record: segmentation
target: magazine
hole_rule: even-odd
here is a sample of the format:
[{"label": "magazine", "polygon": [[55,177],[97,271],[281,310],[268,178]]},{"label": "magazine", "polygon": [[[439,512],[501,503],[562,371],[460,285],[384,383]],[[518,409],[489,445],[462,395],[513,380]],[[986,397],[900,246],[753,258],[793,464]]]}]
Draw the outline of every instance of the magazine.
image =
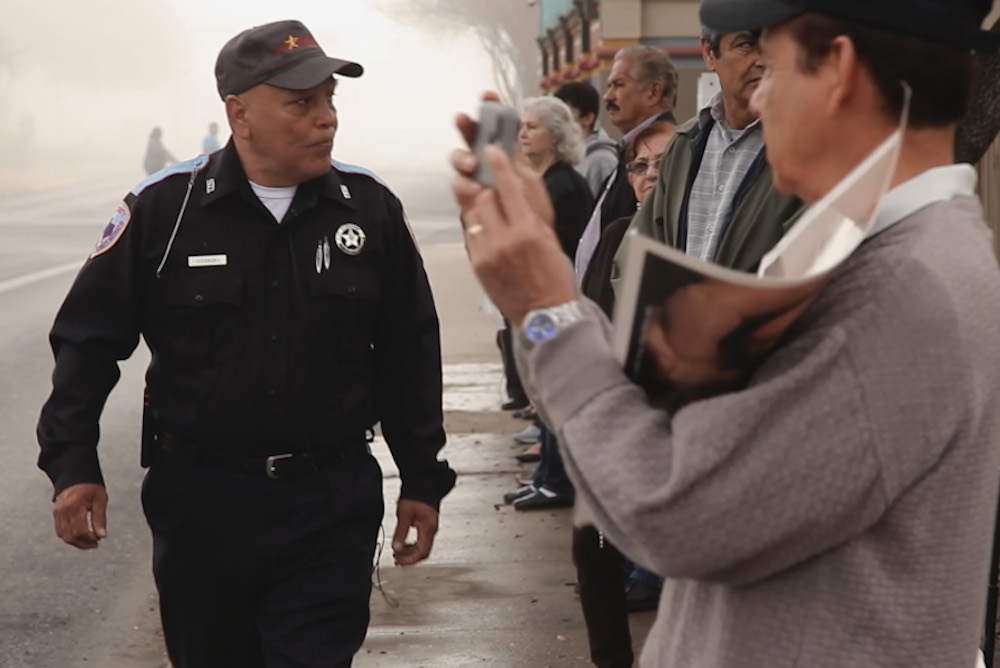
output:
[{"label": "magazine", "polygon": [[899,128],[838,183],[830,192],[807,209],[775,247],[763,257],[756,275],[735,271],[693,258],[652,238],[628,235],[621,291],[616,301],[614,351],[630,378],[650,391],[677,391],[689,395],[710,394],[738,386],[818,294],[834,269],[848,257],[872,230],[881,198],[887,192],[896,169],[906,122],[905,112]]}]

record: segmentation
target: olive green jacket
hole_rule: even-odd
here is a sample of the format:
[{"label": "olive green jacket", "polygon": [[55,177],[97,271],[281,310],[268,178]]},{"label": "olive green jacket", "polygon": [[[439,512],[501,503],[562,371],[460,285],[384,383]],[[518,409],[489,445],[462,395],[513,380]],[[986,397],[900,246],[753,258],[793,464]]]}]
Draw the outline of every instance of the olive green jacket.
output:
[{"label": "olive green jacket", "polygon": [[[735,195],[732,214],[720,238],[714,262],[723,266],[747,272],[755,272],[762,257],[775,245],[803,209],[802,202],[796,197],[779,193],[773,186],[772,172],[763,151]],[[687,203],[692,184],[699,169],[711,124],[701,127],[696,117],[678,127],[662,159],[657,186],[633,218],[628,232],[615,257],[612,284],[618,290],[629,236],[635,233],[653,238],[677,248],[680,222],[687,214]]]}]

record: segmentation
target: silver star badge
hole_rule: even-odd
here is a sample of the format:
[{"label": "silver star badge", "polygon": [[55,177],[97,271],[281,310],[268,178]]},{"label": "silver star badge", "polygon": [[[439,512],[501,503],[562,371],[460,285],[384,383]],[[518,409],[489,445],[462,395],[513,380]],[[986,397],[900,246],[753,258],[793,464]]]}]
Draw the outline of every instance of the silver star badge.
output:
[{"label": "silver star badge", "polygon": [[358,255],[362,250],[366,241],[366,236],[363,230],[357,225],[353,223],[345,223],[338,228],[335,234],[335,241],[337,246],[343,253],[354,256]]}]

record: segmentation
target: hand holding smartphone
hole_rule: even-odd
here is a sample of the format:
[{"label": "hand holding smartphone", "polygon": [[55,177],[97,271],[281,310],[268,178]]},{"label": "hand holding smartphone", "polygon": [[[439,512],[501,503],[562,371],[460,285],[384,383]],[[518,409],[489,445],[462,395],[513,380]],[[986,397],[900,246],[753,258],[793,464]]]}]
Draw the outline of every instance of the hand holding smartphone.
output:
[{"label": "hand holding smartphone", "polygon": [[481,106],[473,151],[478,162],[475,179],[485,187],[495,187],[495,181],[492,173],[486,164],[483,153],[486,146],[492,144],[500,147],[513,159],[517,135],[519,130],[520,118],[516,111],[512,108],[492,100],[484,100]]}]

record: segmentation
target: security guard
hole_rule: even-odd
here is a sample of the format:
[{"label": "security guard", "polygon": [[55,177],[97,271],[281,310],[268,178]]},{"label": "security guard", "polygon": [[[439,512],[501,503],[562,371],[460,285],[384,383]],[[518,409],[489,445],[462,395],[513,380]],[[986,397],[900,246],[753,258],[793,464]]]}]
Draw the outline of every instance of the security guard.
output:
[{"label": "security guard", "polygon": [[[222,47],[215,72],[234,137],[221,151],[160,171],[136,187],[118,208],[59,311],[50,337],[56,361],[52,394],[43,408],[38,428],[41,467],[55,483],[55,531],[67,543],[86,550],[105,537],[107,497],[97,455],[99,414],[119,375],[117,361],[129,357],[142,334],[151,352],[144,423],[143,464],[149,466],[141,497],[154,542],[153,566],[168,651],[174,667],[349,666],[366,633],[373,556],[383,512],[381,472],[366,443],[372,425],[380,423],[402,477],[393,548],[397,564],[408,565],[428,557],[437,527],[439,503],[455,484],[455,473],[437,455],[444,443],[439,326],[428,282],[399,201],[369,173],[329,160],[338,118],[332,101],[336,75],[360,77],[361,65],[328,57],[302,23],[284,20],[244,31]],[[416,543],[405,540],[415,527]]]}]

